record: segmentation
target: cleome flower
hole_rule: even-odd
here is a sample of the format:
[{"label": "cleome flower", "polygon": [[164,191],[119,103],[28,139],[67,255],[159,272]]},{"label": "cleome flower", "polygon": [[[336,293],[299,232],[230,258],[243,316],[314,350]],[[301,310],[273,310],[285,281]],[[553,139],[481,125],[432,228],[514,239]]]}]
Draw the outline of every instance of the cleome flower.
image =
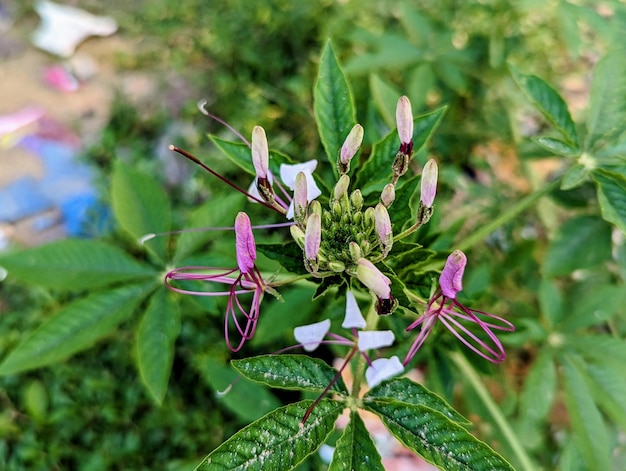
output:
[{"label": "cleome flower", "polygon": [[[438,320],[464,344],[480,356],[494,363],[501,363],[506,357],[503,346],[492,330],[512,331],[516,329],[510,322],[492,314],[467,308],[456,299],[456,294],[462,290],[462,279],[467,260],[465,254],[459,250],[455,250],[448,258],[439,279],[439,287],[428,302],[426,310],[417,320],[407,327],[406,332],[421,326],[420,332],[406,355],[403,365],[407,365],[421,347]],[[479,326],[487,337],[486,341],[481,339],[468,328],[467,323],[473,323]]]},{"label": "cleome flower", "polygon": [[[239,351],[247,340],[251,339],[254,334],[259,316],[260,306],[264,292],[275,292],[263,279],[260,272],[255,264],[256,256],[256,246],[249,217],[243,212],[239,212],[236,217],[234,229],[235,230],[237,267],[228,269],[214,267],[188,266],[173,269],[166,274],[165,283],[168,288],[179,293],[200,296],[228,296],[228,300],[224,323],[224,333],[226,342],[229,349],[234,352]],[[210,291],[194,291],[174,286],[171,282],[184,282],[187,281],[204,281],[228,286],[226,290]],[[252,294],[251,304],[243,303],[239,297],[246,294]],[[230,333],[232,326],[238,335],[238,340],[232,341]]]},{"label": "cleome flower", "polygon": [[352,349],[340,371],[346,366],[356,351],[361,353],[369,366],[366,372],[366,379],[369,386],[373,387],[385,379],[392,377],[402,372],[404,368],[397,356],[377,359],[372,361],[367,352],[392,345],[395,339],[393,332],[389,330],[382,331],[372,330],[358,330],[366,328],[366,321],[363,317],[352,290],[348,290],[346,294],[346,309],[342,327],[349,330],[352,335],[352,339],[330,332],[331,323],[329,319],[303,326],[295,327],[294,336],[304,350],[309,352],[317,349],[320,344],[336,344],[350,346]]}]

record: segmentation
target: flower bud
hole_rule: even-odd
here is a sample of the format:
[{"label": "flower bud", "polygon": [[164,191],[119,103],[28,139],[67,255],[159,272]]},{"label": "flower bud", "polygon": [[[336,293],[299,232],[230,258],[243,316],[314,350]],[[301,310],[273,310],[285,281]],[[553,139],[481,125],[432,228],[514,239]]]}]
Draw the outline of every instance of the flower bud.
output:
[{"label": "flower bud", "polygon": [[397,130],[401,143],[406,145],[412,142],[413,132],[413,119],[410,101],[407,96],[401,96],[397,103],[396,117]]},{"label": "flower bud", "polygon": [[447,259],[439,279],[440,288],[444,296],[452,299],[456,299],[456,294],[462,290],[462,279],[467,261],[465,254],[459,250],[455,250]]},{"label": "flower bud", "polygon": [[266,135],[264,129],[260,126],[254,126],[252,134],[252,140],[251,145],[253,166],[254,166],[257,178],[262,179],[267,179],[269,171],[269,150]]},{"label": "flower bud", "polygon": [[340,151],[340,158],[338,162],[338,170],[341,175],[346,174],[350,168],[350,162],[359,149],[362,142],[364,133],[363,128],[360,124],[356,124],[352,129],[344,142]]},{"label": "flower bud", "polygon": [[241,273],[249,273],[254,266],[254,262],[256,258],[256,248],[249,217],[245,212],[239,212],[236,217],[235,224],[236,250],[236,254],[238,266]]},{"label": "flower bud", "polygon": [[357,261],[362,258],[361,249],[359,245],[355,242],[353,242],[353,241],[349,243],[349,250],[351,258],[355,261]]},{"label": "flower bud", "polygon": [[339,179],[334,188],[334,200],[339,201],[343,196],[347,196],[347,192],[350,182],[349,176],[344,174]]},{"label": "flower bud", "polygon": [[370,207],[369,207],[364,211],[365,229],[367,230],[374,227],[375,223],[375,219],[374,208]]},{"label": "flower bud", "polygon": [[383,204],[379,203],[375,209],[375,226],[383,257],[387,256],[391,249],[393,244],[393,236],[390,218],[386,208]]},{"label": "flower bud", "polygon": [[341,273],[345,271],[345,265],[343,262],[339,261],[332,261],[328,262],[328,268],[332,271],[336,273]]},{"label": "flower bud", "polygon": [[294,240],[303,251],[304,249],[305,232],[299,227],[296,225],[291,225],[290,227],[290,231],[291,235]]},{"label": "flower bud", "polygon": [[360,211],[363,205],[364,200],[361,192],[360,189],[355,189],[350,196],[350,199],[353,207],[356,211]]},{"label": "flower bud", "polygon": [[434,159],[430,159],[423,168],[421,178],[421,189],[420,198],[421,202],[425,207],[430,208],[432,207],[435,199],[438,177],[438,168]]},{"label": "flower bud", "polygon": [[311,260],[316,260],[318,255],[321,243],[321,215],[314,213],[309,216],[307,221],[304,240],[305,254],[306,259]]},{"label": "flower bud", "polygon": [[391,299],[391,289],[390,291],[391,280],[387,277],[372,263],[366,259],[362,258],[358,260],[356,273],[358,279],[380,299],[387,300]]},{"label": "flower bud", "polygon": [[306,176],[303,172],[299,172],[296,177],[294,191],[293,203],[294,209],[294,220],[299,224],[303,224],[306,218],[307,208],[307,180]]},{"label": "flower bud", "polygon": [[388,183],[383,189],[381,193],[380,199],[383,205],[388,209],[395,199],[395,187],[392,183]]},{"label": "flower bud", "polygon": [[309,212],[312,213],[319,214],[320,216],[322,215],[322,211],[321,204],[316,200],[310,202],[309,208]]}]

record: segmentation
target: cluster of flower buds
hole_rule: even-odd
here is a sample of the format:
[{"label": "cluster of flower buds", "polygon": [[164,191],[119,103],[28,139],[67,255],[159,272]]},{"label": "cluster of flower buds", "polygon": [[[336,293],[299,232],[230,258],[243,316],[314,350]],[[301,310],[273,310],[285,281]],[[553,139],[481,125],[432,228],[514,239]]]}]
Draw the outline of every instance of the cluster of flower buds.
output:
[{"label": "cluster of flower buds", "polygon": [[[339,178],[330,196],[328,208],[323,208],[320,203],[307,198],[309,179],[302,173],[295,178],[293,203],[295,225],[291,227],[291,235],[303,250],[305,267],[315,277],[323,277],[345,273],[358,279],[377,296],[377,309],[380,314],[390,314],[397,305],[390,291],[390,280],[374,265],[387,257],[393,247],[394,237],[391,220],[388,210],[395,200],[395,186],[398,180],[407,170],[413,147],[413,119],[410,102],[406,96],[399,98],[396,114],[400,146],[392,165],[393,179],[381,191],[379,203],[365,208],[363,195],[359,189],[350,192],[350,178],[348,174],[351,162],[360,149],[364,134],[363,127],[358,124],[351,129],[339,152],[337,163]],[[420,207],[414,229],[428,221],[431,215],[437,184],[437,166],[434,160],[429,160],[425,167],[422,175]],[[257,185],[261,185],[261,173],[257,170]]]}]

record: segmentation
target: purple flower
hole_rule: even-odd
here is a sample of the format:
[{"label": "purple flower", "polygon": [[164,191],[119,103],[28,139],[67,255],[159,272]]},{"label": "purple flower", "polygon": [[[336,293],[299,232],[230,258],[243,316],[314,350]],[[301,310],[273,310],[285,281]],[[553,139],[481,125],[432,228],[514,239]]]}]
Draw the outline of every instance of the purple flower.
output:
[{"label": "purple flower", "polygon": [[[512,331],[515,329],[513,325],[502,318],[486,312],[470,309],[466,307],[456,300],[456,294],[462,290],[462,279],[467,260],[465,254],[459,250],[455,250],[448,258],[439,279],[439,287],[427,304],[426,310],[417,320],[407,327],[405,331],[410,331],[421,325],[421,330],[409,350],[403,363],[406,366],[421,347],[438,320],[464,344],[480,356],[494,363],[501,363],[506,357],[503,346],[492,330]],[[469,329],[467,323],[473,323],[479,326],[488,338],[483,340]]]},{"label": "purple flower", "polygon": [[[253,337],[256,327],[263,295],[266,290],[273,290],[264,281],[260,272],[255,264],[256,256],[256,247],[249,217],[243,212],[239,212],[235,221],[236,250],[237,268],[228,269],[215,267],[189,266],[173,269],[165,275],[165,282],[168,288],[175,292],[200,296],[228,296],[224,325],[224,333],[226,342],[230,351],[237,352],[242,348],[245,342]],[[228,286],[227,290],[221,291],[197,291],[180,288],[172,285],[172,281],[195,281],[215,283]],[[239,339],[233,343],[230,336],[231,323],[237,333]],[[247,294],[252,294],[252,300],[249,305],[238,298]]]}]

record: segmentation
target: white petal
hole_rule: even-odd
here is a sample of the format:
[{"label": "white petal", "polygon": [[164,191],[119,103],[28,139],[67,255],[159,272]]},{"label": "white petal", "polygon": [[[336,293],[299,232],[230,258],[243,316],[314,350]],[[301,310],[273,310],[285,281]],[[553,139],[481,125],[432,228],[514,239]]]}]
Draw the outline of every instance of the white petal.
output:
[{"label": "white petal", "polygon": [[330,329],[331,321],[327,319],[317,323],[296,327],[294,330],[294,336],[297,342],[302,345],[305,351],[312,351],[316,349]]},{"label": "white petal", "polygon": [[359,350],[363,352],[369,350],[392,345],[395,339],[393,332],[389,330],[385,331],[360,331],[358,337],[358,344]]},{"label": "white petal", "polygon": [[294,208],[294,204],[293,199],[290,203],[290,204],[287,211],[286,218],[289,220],[293,220],[294,218],[295,209]]},{"label": "white petal", "polygon": [[307,182],[307,201],[310,202],[314,200],[321,195],[321,191],[317,185],[311,173],[307,173],[309,174],[305,174]]},{"label": "white petal", "polygon": [[332,460],[334,454],[335,448],[325,444],[322,444],[319,449],[318,451],[320,458],[324,463],[329,464]]},{"label": "white petal", "polygon": [[373,361],[371,366],[366,371],[366,378],[368,385],[372,388],[384,380],[400,374],[405,369],[397,356],[394,356],[388,359],[382,358]]},{"label": "white petal", "polygon": [[[317,160],[313,159],[303,163],[293,164],[280,164],[280,177],[282,182],[286,185],[292,190],[295,188],[295,180],[298,173],[301,172],[308,176],[312,175],[317,165]],[[311,183],[307,177],[307,184]]]},{"label": "white petal", "polygon": [[346,294],[346,312],[344,320],[342,324],[342,328],[357,328],[361,329],[366,327],[366,322],[362,315],[355,298],[354,293],[349,289]]}]

